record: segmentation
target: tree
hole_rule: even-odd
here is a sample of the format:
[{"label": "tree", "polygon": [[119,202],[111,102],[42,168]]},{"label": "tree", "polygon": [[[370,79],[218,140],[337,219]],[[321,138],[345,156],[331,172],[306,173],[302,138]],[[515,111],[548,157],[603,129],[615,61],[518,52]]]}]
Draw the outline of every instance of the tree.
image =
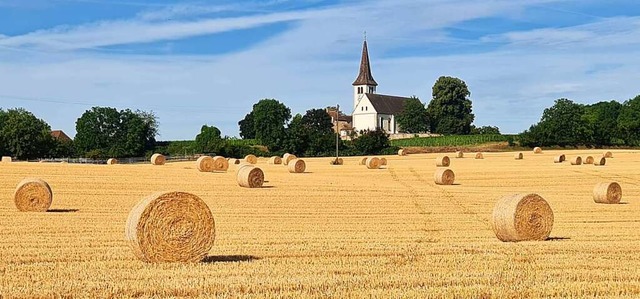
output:
[{"label": "tree", "polygon": [[244,139],[254,139],[255,137],[255,130],[254,126],[253,115],[251,112],[244,116],[246,117],[238,122],[239,126],[239,132],[240,136]]},{"label": "tree", "polygon": [[496,126],[487,126],[477,127],[473,125],[471,127],[471,132],[469,132],[473,135],[497,135],[501,134],[498,127]]},{"label": "tree", "polygon": [[0,109],[0,142],[3,146],[3,153],[15,156],[19,159],[27,159],[40,158],[49,154],[54,146],[54,140],[51,134],[50,126],[43,120],[39,119],[29,111],[21,108],[9,109],[6,112]]},{"label": "tree", "polygon": [[303,118],[301,114],[296,114],[291,121],[288,126],[286,130],[286,139],[283,145],[283,149],[290,153],[301,156],[306,152],[309,146],[309,137],[307,133],[303,122]]},{"label": "tree", "polygon": [[335,148],[335,135],[329,114],[323,109],[311,109],[306,111],[305,115],[302,117],[301,122],[305,132],[306,132],[308,142],[308,146],[305,152],[305,156],[315,156],[324,155],[331,151]]},{"label": "tree", "polygon": [[442,76],[435,83],[432,90],[433,99],[430,102],[427,108],[428,115],[432,132],[443,134],[469,134],[474,115],[472,112],[472,103],[469,97],[470,93],[465,82],[457,78]]},{"label": "tree", "polygon": [[357,154],[361,155],[378,154],[384,149],[390,146],[389,135],[383,130],[379,128],[373,131],[369,130],[361,131],[360,136],[353,140],[353,146]]},{"label": "tree", "polygon": [[405,100],[403,111],[396,116],[397,122],[401,131],[408,133],[417,133],[426,132],[430,129],[429,125],[429,121],[427,111],[424,104],[415,96],[406,101]]},{"label": "tree", "polygon": [[625,101],[621,108],[617,121],[618,125],[618,131],[625,144],[633,146],[640,146],[640,94],[634,98],[626,101]]},{"label": "tree", "polygon": [[589,129],[589,124],[583,116],[585,110],[584,105],[578,104],[570,100],[562,98],[555,101],[553,106],[545,109],[540,122],[530,127],[531,128],[520,135],[520,141],[522,145],[529,146],[549,146],[553,145],[566,146],[571,146],[586,145],[590,144],[591,131]]},{"label": "tree", "polygon": [[600,102],[590,105],[585,106],[583,118],[585,119],[588,124],[591,134],[589,142],[597,146],[610,146],[615,144],[622,143],[622,141],[618,133],[618,119],[623,105],[616,101],[612,101],[608,102]]},{"label": "tree", "polygon": [[196,150],[202,153],[216,153],[224,146],[224,141],[221,137],[221,133],[219,129],[215,126],[211,126],[203,125],[200,132],[195,139],[196,146]]},{"label": "tree", "polygon": [[291,113],[290,109],[280,102],[274,99],[263,99],[253,105],[252,115],[253,121],[253,126],[255,133],[255,138],[263,145],[267,146],[272,152],[280,149],[286,137],[285,125],[291,117]]}]

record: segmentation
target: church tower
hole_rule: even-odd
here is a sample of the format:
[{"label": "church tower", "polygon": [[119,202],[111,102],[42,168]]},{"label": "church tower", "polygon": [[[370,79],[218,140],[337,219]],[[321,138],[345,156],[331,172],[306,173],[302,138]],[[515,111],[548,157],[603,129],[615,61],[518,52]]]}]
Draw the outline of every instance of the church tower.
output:
[{"label": "church tower", "polygon": [[354,110],[360,100],[360,99],[364,97],[366,93],[375,94],[376,90],[377,82],[373,78],[371,72],[367,44],[366,38],[363,45],[362,55],[359,72],[358,76],[353,83],[354,93]]}]

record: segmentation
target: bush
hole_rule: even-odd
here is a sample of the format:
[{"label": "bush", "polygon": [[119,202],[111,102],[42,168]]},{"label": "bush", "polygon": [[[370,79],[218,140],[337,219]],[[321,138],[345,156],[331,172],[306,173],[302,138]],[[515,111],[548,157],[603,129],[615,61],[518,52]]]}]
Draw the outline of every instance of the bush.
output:
[{"label": "bush", "polygon": [[378,154],[384,149],[390,147],[389,139],[389,135],[383,130],[379,128],[373,131],[368,130],[360,132],[360,136],[352,142],[354,150],[357,154],[361,155]]}]

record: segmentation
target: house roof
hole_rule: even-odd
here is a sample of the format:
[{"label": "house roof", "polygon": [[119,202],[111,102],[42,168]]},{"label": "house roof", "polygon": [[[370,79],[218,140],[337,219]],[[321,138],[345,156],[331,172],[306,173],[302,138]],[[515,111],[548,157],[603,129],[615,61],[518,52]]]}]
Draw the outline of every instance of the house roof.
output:
[{"label": "house roof", "polygon": [[[345,114],[340,113],[338,117],[338,121],[349,122],[349,124],[352,120],[352,116],[348,115],[343,115]],[[332,119],[332,122],[335,121],[336,116],[337,112],[338,111],[334,110],[327,109],[327,112]]]},{"label": "house roof", "polygon": [[61,130],[52,130],[51,132],[51,136],[56,139],[64,141],[71,141],[72,139]]},{"label": "house roof", "polygon": [[368,49],[366,40],[365,39],[363,46],[361,61],[360,65],[359,74],[355,81],[353,82],[352,86],[361,85],[367,85],[378,86],[377,82],[373,78],[371,72],[369,60]]},{"label": "house roof", "polygon": [[403,97],[386,95],[367,93],[366,95],[369,100],[373,106],[377,113],[385,114],[394,115],[398,114],[404,110],[404,105],[405,101],[411,98]]}]

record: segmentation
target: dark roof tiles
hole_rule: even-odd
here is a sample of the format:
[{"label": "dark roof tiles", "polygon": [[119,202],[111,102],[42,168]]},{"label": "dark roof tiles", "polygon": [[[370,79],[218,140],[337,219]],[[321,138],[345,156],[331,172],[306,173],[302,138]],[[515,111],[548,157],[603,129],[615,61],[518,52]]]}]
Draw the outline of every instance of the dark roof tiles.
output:
[{"label": "dark roof tiles", "polygon": [[394,115],[398,114],[404,110],[404,105],[405,101],[411,98],[403,97],[386,95],[376,94],[367,93],[366,95],[373,106],[377,113],[384,114]]}]

